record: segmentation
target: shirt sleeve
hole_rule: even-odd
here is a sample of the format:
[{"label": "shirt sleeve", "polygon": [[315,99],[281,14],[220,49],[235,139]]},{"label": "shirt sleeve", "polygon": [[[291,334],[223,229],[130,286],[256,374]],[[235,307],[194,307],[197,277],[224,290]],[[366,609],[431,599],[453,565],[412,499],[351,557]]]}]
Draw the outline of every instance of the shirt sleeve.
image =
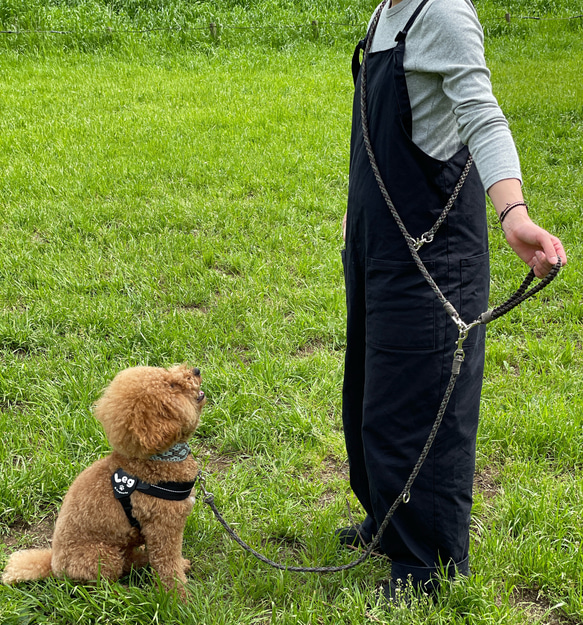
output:
[{"label": "shirt sleeve", "polygon": [[418,24],[418,42],[411,62],[415,71],[439,74],[442,78],[442,89],[450,103],[461,141],[469,147],[486,190],[496,182],[509,178],[522,179],[518,154],[506,119],[492,91],[489,72],[485,61],[483,32],[473,5],[467,0],[435,0],[428,5]]}]

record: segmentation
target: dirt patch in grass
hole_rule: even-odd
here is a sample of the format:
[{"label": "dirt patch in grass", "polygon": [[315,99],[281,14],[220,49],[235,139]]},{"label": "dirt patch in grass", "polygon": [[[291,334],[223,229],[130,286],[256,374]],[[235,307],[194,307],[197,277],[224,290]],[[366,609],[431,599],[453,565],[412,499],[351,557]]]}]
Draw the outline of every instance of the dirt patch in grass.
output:
[{"label": "dirt patch in grass", "polygon": [[171,310],[179,310],[187,313],[191,313],[204,315],[208,314],[209,310],[209,306],[207,304],[199,303],[193,303],[189,304],[185,304],[179,305]]},{"label": "dirt patch in grass", "polygon": [[220,474],[229,471],[232,465],[243,460],[251,459],[251,456],[244,454],[222,454],[214,450],[202,448],[194,451],[194,456],[198,463],[200,468],[207,474]]},{"label": "dirt patch in grass", "polygon": [[[289,537],[271,536],[261,540],[261,547],[265,548],[269,545],[275,546],[277,549],[277,560],[285,560],[289,558],[293,561],[297,561],[302,553],[305,553],[305,545],[298,539]],[[292,566],[296,566],[296,564],[292,564]]]},{"label": "dirt patch in grass", "polygon": [[[348,487],[349,470],[348,461],[341,461],[332,457],[327,457],[322,461],[321,468],[317,475],[317,479],[325,485],[329,484],[335,480],[340,479],[346,482],[346,486]],[[319,507],[327,507],[331,502],[335,500],[338,495],[338,487],[329,487],[320,496],[317,503]]]},{"label": "dirt patch in grass", "polygon": [[516,589],[510,599],[513,606],[519,609],[526,614],[530,623],[535,621],[541,625],[572,625],[574,622],[567,618],[562,612],[560,608],[552,608],[557,604],[549,602],[547,598],[541,596],[538,590],[526,588]]},{"label": "dirt patch in grass", "polygon": [[296,356],[300,358],[305,358],[311,356],[318,351],[324,348],[325,344],[323,340],[317,338],[309,341],[296,351]]},{"label": "dirt patch in grass", "polygon": [[33,524],[27,523],[21,520],[12,525],[9,534],[0,538],[10,551],[26,548],[40,548],[45,549],[50,547],[52,536],[57,515],[57,510],[51,510],[39,521]]},{"label": "dirt patch in grass", "polygon": [[325,508],[329,506],[336,498],[337,494],[335,491],[328,489],[323,493],[319,496],[317,503],[318,507]]},{"label": "dirt patch in grass", "polygon": [[332,457],[327,457],[322,462],[320,476],[324,483],[328,483],[334,479],[338,478],[348,480],[349,476],[349,469],[348,460],[341,461]]},{"label": "dirt patch in grass", "polygon": [[476,472],[474,478],[474,490],[481,493],[486,500],[496,497],[500,489],[497,480],[499,473],[497,469],[490,467],[486,467]]},{"label": "dirt patch in grass", "polygon": [[0,401],[0,413],[19,412],[24,412],[25,408],[25,403],[17,400],[8,400],[4,401]]}]

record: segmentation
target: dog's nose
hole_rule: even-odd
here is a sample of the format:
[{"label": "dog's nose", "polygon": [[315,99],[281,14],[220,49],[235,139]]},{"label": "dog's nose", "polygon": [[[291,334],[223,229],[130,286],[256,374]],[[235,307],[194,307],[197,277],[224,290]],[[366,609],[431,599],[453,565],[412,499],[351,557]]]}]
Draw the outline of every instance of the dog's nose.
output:
[{"label": "dog's nose", "polygon": [[198,376],[200,376],[201,372],[199,368],[195,367],[192,372],[193,372],[193,375]]}]

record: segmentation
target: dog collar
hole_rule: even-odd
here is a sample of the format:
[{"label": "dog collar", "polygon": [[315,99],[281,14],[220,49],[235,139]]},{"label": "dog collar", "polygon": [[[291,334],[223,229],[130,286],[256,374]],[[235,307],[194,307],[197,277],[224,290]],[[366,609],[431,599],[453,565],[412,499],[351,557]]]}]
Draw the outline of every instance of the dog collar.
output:
[{"label": "dog collar", "polygon": [[188,443],[182,442],[176,444],[166,451],[161,453],[150,456],[149,460],[169,462],[181,462],[189,455],[191,451]]}]

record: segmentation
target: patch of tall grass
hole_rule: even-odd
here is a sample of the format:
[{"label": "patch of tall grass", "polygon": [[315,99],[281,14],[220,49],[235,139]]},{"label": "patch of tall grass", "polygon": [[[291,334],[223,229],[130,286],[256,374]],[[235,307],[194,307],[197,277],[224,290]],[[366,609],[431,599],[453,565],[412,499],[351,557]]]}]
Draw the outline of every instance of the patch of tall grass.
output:
[{"label": "patch of tall grass", "polygon": [[43,53],[57,49],[88,51],[107,49],[128,53],[143,45],[160,51],[181,48],[202,51],[210,49],[219,42],[223,47],[260,44],[280,48],[300,42],[318,40],[329,45],[337,41],[352,41],[365,24],[374,5],[369,2],[359,6],[349,0],[331,0],[323,3],[312,0],[289,3],[276,0],[262,0],[258,2],[230,2],[173,0],[169,2],[142,0],[116,0],[40,1],[8,0],[0,5],[0,30],[13,31],[0,37],[0,48]]}]

